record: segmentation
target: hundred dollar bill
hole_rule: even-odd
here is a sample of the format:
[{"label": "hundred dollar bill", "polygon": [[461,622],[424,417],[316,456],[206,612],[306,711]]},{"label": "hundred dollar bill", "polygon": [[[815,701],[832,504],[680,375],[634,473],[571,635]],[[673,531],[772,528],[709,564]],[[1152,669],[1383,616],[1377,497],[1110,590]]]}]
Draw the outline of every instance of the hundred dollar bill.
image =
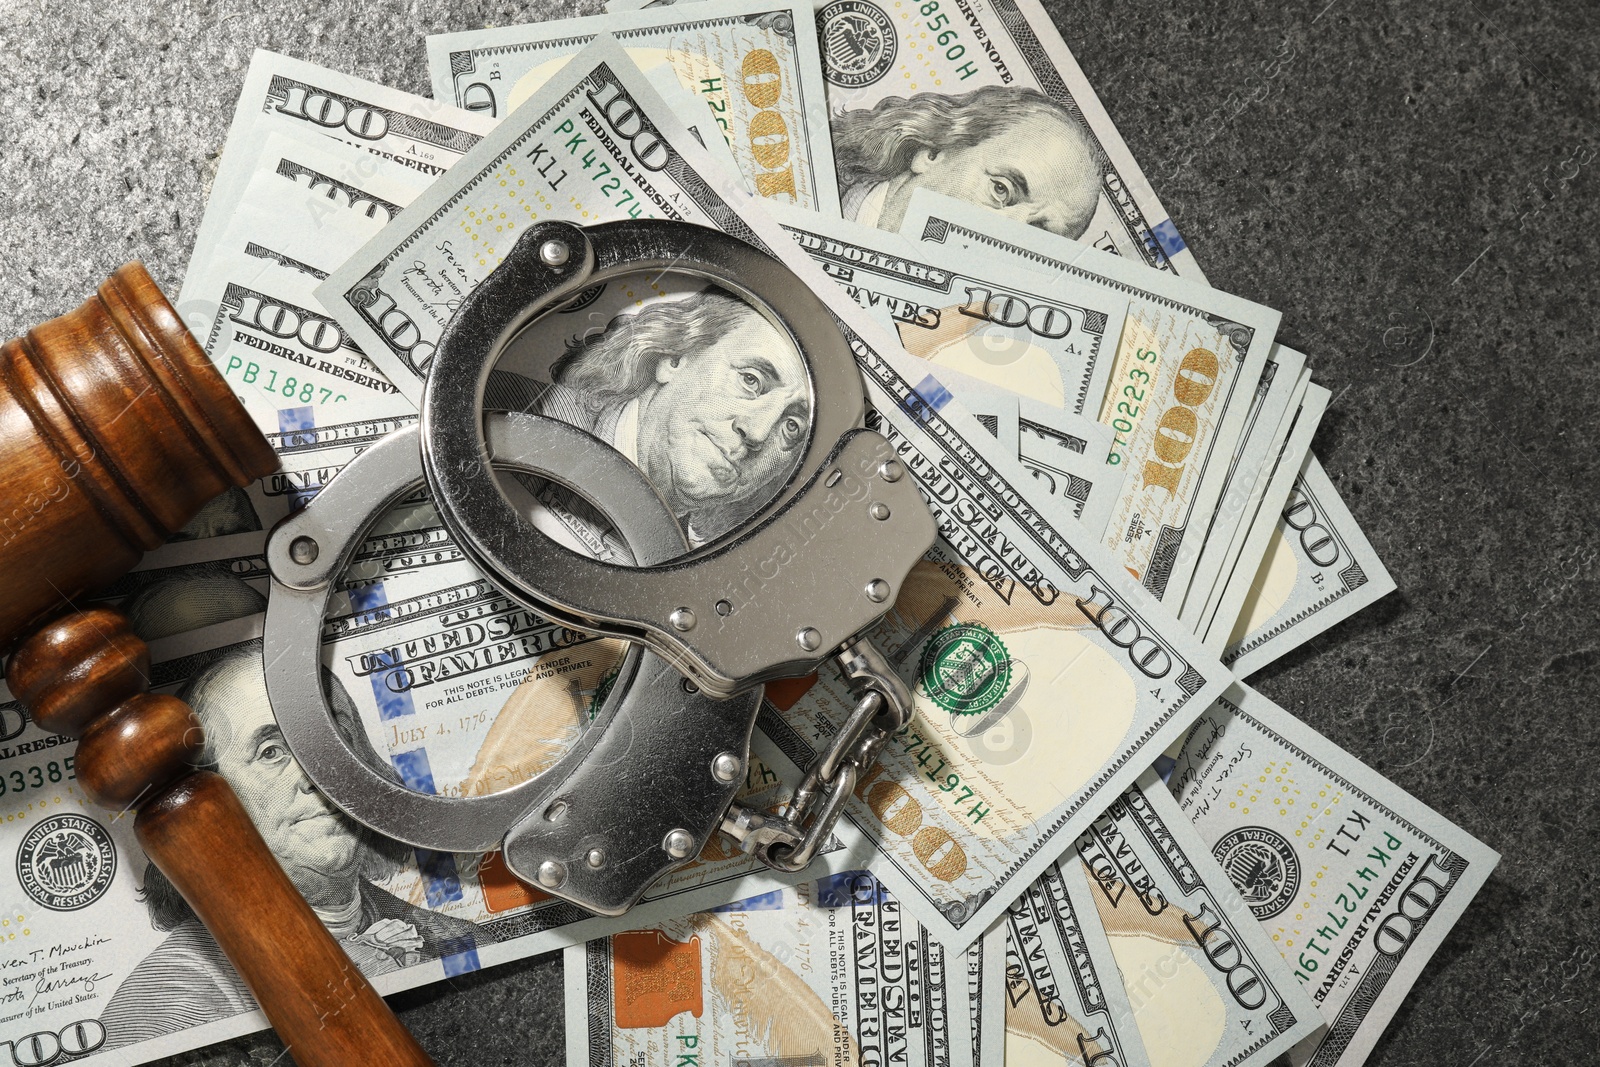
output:
[{"label": "hundred dollar bill", "polygon": [[[832,121],[844,217],[888,230],[900,230],[908,199],[917,187],[939,191],[1141,263],[1204,281],[1197,264],[1042,5],[1035,0],[934,0],[918,3],[889,3],[878,0],[821,0],[816,15]],[[643,0],[607,4],[612,11],[648,6]]]},{"label": "hundred dollar bill", "polygon": [[430,36],[426,41],[435,97],[488,115],[507,116],[539,89],[598,33],[614,34],[642,70],[667,66],[684,88],[708,103],[742,174],[755,195],[837,215],[839,205],[828,126],[828,112],[810,6],[805,2],[776,3],[771,0],[713,0],[685,12],[656,11],[606,15]]},{"label": "hundred dollar bill", "polygon": [[1301,467],[1310,455],[1311,442],[1332,395],[1328,390],[1308,381],[1298,408],[1292,413],[1291,424],[1283,445],[1267,478],[1260,505],[1242,542],[1238,558],[1232,571],[1222,576],[1214,592],[1204,638],[1208,648],[1220,656],[1238,619],[1253,595],[1254,580],[1270,547],[1282,511]]},{"label": "hundred dollar bill", "polygon": [[[0,1043],[96,1065],[140,1063],[267,1027],[245,986],[179,895],[148,862],[133,835],[133,815],[93,807],[76,782],[75,740],[42,732],[0,688],[0,787],[18,811],[0,836],[8,860],[0,874],[0,913],[11,941],[3,969],[9,980],[0,992]],[[260,615],[152,642],[151,690],[177,694],[193,706],[208,735],[202,764],[226,776],[264,839],[354,963],[386,994],[607,934],[628,925],[555,900],[511,877],[498,853],[479,856],[428,853],[373,834],[340,815],[306,781],[276,728],[262,676]],[[736,852],[706,855],[627,919],[646,922],[775,889],[782,881]],[[744,791],[759,806],[783,799],[777,781],[794,781],[781,755],[768,765],[759,746]],[[861,862],[833,847],[821,868]]]},{"label": "hundred dollar bill", "polygon": [[1232,688],[1190,729],[1170,782],[1186,816],[1237,887],[1264,931],[1320,1008],[1329,1028],[1290,1053],[1294,1067],[1357,1067],[1365,1060],[1402,1000],[1497,864],[1499,855],[1260,694],[1241,684]]},{"label": "hundred dollar bill", "polygon": [[[1211,589],[1203,596],[1193,583],[1189,597],[1204,600],[1195,617],[1194,631],[1208,637],[1221,599],[1238,568],[1238,561],[1261,519],[1263,503],[1270,493],[1287,492],[1287,486],[1274,484],[1271,478],[1287,465],[1293,467],[1308,451],[1318,418],[1313,414],[1292,450],[1285,449],[1290,435],[1300,424],[1301,411],[1312,385],[1309,368],[1302,368],[1290,394],[1288,406],[1280,418],[1267,451],[1267,463],[1254,475],[1251,493],[1240,508],[1240,518],[1232,532],[1224,536],[1228,543],[1224,557],[1215,561],[1216,575],[1211,580]],[[1274,511],[1278,497],[1274,496],[1268,512]],[[1275,346],[1275,351],[1282,351],[1282,346]]]},{"label": "hundred dollar bill", "polygon": [[1054,278],[995,259],[914,242],[895,234],[807,211],[773,209],[772,213],[800,247],[878,323],[896,334],[907,353],[927,361],[934,375],[948,368],[1060,409],[1078,413],[1097,406],[1104,395],[1128,303],[1127,294],[1071,277]]},{"label": "hundred dollar bill", "polygon": [[1217,510],[1204,539],[1198,544],[1199,556],[1179,617],[1196,632],[1204,634],[1212,590],[1221,575],[1230,572],[1236,532],[1248,528],[1258,508],[1250,505],[1259,499],[1255,489],[1271,472],[1272,463],[1287,435],[1306,356],[1281,345],[1273,345],[1248,412],[1245,428],[1237,443]]},{"label": "hundred dollar bill", "polygon": [[[1094,465],[1111,467],[1106,461],[1116,433],[1089,414],[1066,412],[1024,396],[1019,403],[1019,426],[1038,440],[1023,446],[1029,456],[1043,456],[1049,450],[1068,452],[1091,465],[1083,468],[1086,473],[1095,469]],[[1113,469],[1119,479],[1123,471],[1121,466]]]},{"label": "hundred dollar bill", "polygon": [[661,63],[644,71],[651,85],[708,154],[730,174],[739,175],[747,192],[754,192],[726,139],[724,124],[709,98],[692,91],[680,82],[674,69],[669,63]]},{"label": "hundred dollar bill", "polygon": [[1011,1067],[1069,1063],[1150,1067],[1133,1007],[1118,970],[1118,962],[1090,894],[1082,865],[1070,857],[1047,868],[1007,910],[1003,1062]]},{"label": "hundred dollar bill", "polygon": [[[324,135],[432,177],[442,173],[494,126],[493,119],[260,49],[254,54],[230,128],[211,196],[225,203],[234,203],[256,169],[257,143],[266,129],[296,130]],[[227,216],[208,211],[196,235],[196,250],[211,248]]]},{"label": "hundred dollar bill", "polygon": [[914,195],[901,232],[928,244],[1049,273],[1060,284],[1091,282],[1127,301],[1127,316],[1098,418],[1116,431],[1109,461],[1128,470],[1103,544],[1166,605],[1180,605],[1198,560],[1200,546],[1218,506],[1228,470],[1280,320],[1278,312],[1188,280],[1167,276],[923,189]]},{"label": "hundred dollar bill", "polygon": [[827,1065],[912,1063],[969,1067],[973,1061],[962,961],[903,911],[893,896],[866,871],[852,871],[755,896],[716,910],[621,933],[567,949],[565,957],[567,1064],[571,1067],[610,1067],[615,1064]]},{"label": "hundred dollar bill", "polygon": [[[1084,925],[1097,919],[1106,936],[1150,1063],[1242,1067],[1269,1063],[1323,1025],[1314,1001],[1307,995],[1207,847],[1154,772],[1148,772],[1108,808],[1078,840],[1074,855],[1062,860],[1063,883]],[[1077,864],[1082,876],[1066,877],[1067,866]]]},{"label": "hundred dollar bill", "polygon": [[[1396,585],[1314,455],[1308,455],[1296,478],[1232,628],[1225,641],[1222,654],[1239,677],[1246,677],[1394,590]],[[1215,625],[1225,618],[1220,610]]]},{"label": "hundred dollar bill", "polygon": [[[918,721],[890,744],[845,809],[881,852],[875,872],[942,942],[962,951],[1000,917],[1006,903],[1205,706],[1229,677],[1105,552],[1028,502],[1029,476],[928,372],[850,300],[829,304],[864,376],[872,426],[889,437],[936,513],[942,535],[902,587],[894,607],[870,633],[917,691]],[[662,170],[637,168],[627,142],[616,142],[617,174],[673,185],[633,185],[626,195],[656,210],[722,226],[778,259],[826,301],[836,286],[751,197],[708,169],[713,166],[612,40],[600,39],[530,100],[322,289],[350,323],[371,298],[392,309],[407,291],[383,287],[421,263],[413,278],[474,286],[506,249],[486,246],[480,262],[464,258],[463,227],[497,202],[499,178],[537,154],[552,172],[569,167],[572,182],[588,181],[565,145],[621,118]],[[742,521],[761,500],[736,483],[714,511],[675,482],[695,456],[679,453],[670,472],[653,471],[648,421],[698,420],[729,362],[759,350],[771,376],[795,357],[760,332],[741,346],[702,345],[694,363],[675,367],[656,354],[658,373],[678,383],[669,397],[641,394],[633,444],[625,428],[626,398],[588,400],[579,379],[535,397],[541,409],[567,413],[598,405],[590,425],[630,449],[691,532],[707,543]],[[822,677],[769,685],[760,726],[797,767],[811,764],[856,705],[838,678]],[[448,317],[441,302],[412,335],[432,344]],[[680,292],[645,303],[645,310],[687,299]],[[550,335],[527,354],[550,360]],[[586,331],[585,321],[568,321],[551,329]],[[728,592],[735,604],[749,597],[743,587]]]}]

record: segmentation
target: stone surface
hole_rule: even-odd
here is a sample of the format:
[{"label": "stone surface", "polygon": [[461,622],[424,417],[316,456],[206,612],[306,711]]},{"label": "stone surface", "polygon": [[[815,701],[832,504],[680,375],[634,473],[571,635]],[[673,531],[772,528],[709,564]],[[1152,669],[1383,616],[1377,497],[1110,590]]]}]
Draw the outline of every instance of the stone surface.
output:
[{"label": "stone surface", "polygon": [[[1519,0],[1315,0],[1310,4],[1082,0],[1050,5],[1071,47],[1215,285],[1283,309],[1283,339],[1311,353],[1317,378],[1336,395],[1315,447],[1400,585],[1400,591],[1255,678],[1263,691],[1505,854],[1499,870],[1427,971],[1369,1062],[1382,1066],[1592,1062],[1600,1042],[1600,1012],[1594,1011],[1597,853],[1595,694],[1600,647],[1594,406],[1600,370],[1593,353],[1594,233],[1600,232],[1596,76],[1600,66],[1600,14],[1590,3]],[[180,282],[244,70],[257,45],[426,93],[423,34],[593,11],[593,6],[334,0],[304,8],[273,0],[131,4],[11,0],[0,5],[0,334],[8,336],[77,304],[118,263],[139,256],[171,292]],[[563,1059],[560,957],[553,954],[394,997],[396,1008],[442,1065],[548,1064]],[[283,1048],[267,1034],[172,1059],[170,1064],[270,1064]]]}]

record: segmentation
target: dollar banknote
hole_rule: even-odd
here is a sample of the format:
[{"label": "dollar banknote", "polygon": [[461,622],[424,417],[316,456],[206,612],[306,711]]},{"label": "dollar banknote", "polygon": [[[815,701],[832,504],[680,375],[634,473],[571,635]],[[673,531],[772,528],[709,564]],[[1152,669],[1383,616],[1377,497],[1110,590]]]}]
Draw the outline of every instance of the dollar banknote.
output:
[{"label": "dollar banknote", "polygon": [[742,900],[727,907],[613,935],[565,951],[567,1064],[571,1067],[610,1067],[621,1064],[821,1065],[914,1063],[968,1067],[972,1064],[964,963],[907,914],[889,891],[864,870],[847,872]]},{"label": "dollar banknote", "polygon": [[[210,197],[220,203],[235,203],[254,174],[263,129],[297,130],[327,136],[430,177],[440,174],[492,128],[494,119],[260,49],[254,53],[232,121]],[[225,213],[208,211],[196,234],[195,248],[203,252],[214,244],[227,220]]]},{"label": "dollar banknote", "polygon": [[898,235],[815,213],[773,208],[772,212],[797,243],[873,320],[897,335],[906,352],[926,361],[935,376],[948,368],[1074,414],[1098,404],[1106,389],[1127,306],[1127,295],[1069,277],[1055,279],[992,259],[916,243]]},{"label": "dollar banknote", "polygon": [[[854,302],[834,299],[829,308],[850,340],[865,381],[872,427],[889,436],[941,522],[941,537],[909,576],[889,614],[869,633],[917,690],[918,722],[889,745],[846,811],[881,851],[875,873],[943,943],[962,951],[1001,916],[1008,901],[1164,747],[1228,677],[1122,569],[1067,521],[1058,525],[1025,496],[1031,476],[945,391],[924,361],[908,356]],[[655,145],[657,172],[617,161],[616,175],[675,185],[633,186],[626,196],[729,228],[780,261],[826,300],[836,286],[751,197],[707,169],[709,159],[652,92],[616,41],[601,38],[562,71],[570,87],[552,81],[320,289],[348,325],[374,306],[393,307],[396,275],[476,285],[506,250],[497,243],[469,262],[459,250],[471,218],[489,210],[501,178],[535,152],[585,182],[564,146],[575,132],[606,128],[607,114],[631,116],[629,131]],[[841,680],[828,675],[770,686],[760,726],[797,766],[809,765],[843,724],[856,703]],[[634,455],[688,527],[710,543],[718,533],[644,453]],[[701,380],[691,377],[649,417],[669,420],[699,411]],[[669,299],[673,280],[657,277],[656,304],[706,299],[703,281]],[[437,302],[414,337],[432,344],[448,318],[446,303]],[[700,372],[712,379],[729,354],[712,345]],[[585,331],[586,308],[551,330]],[[527,353],[550,361],[550,333]],[[740,512],[720,512],[736,526]]]},{"label": "dollar banknote", "polygon": [[1220,502],[1234,448],[1238,443],[1280,319],[1275,311],[1188,280],[1168,276],[956,200],[919,190],[912,198],[901,232],[926,244],[1047,274],[1056,285],[1090,282],[1127,301],[1127,314],[1098,418],[1116,431],[1109,461],[1128,470],[1102,543],[1166,605],[1179,607],[1197,563],[1201,543]]},{"label": "dollar banknote", "polygon": [[839,209],[820,60],[809,4],[750,0],[713,0],[688,12],[653,11],[606,15],[431,36],[426,43],[435,97],[488,115],[507,116],[536,91],[599,32],[614,34],[641,68],[669,67],[686,89],[701,96],[711,108],[740,170],[756,195],[835,215]]},{"label": "dollar banknote", "polygon": [[[1196,262],[1039,0],[929,0],[917,3],[884,3],[877,0],[822,0],[816,10],[844,217],[888,230],[899,230],[909,196],[918,187],[945,193],[1144,264],[1204,281]],[[608,11],[669,6],[668,0],[611,0]]]},{"label": "dollar banknote", "polygon": [[1298,473],[1236,620],[1223,644],[1223,657],[1239,677],[1246,677],[1394,590],[1396,584],[1313,454]]},{"label": "dollar banknote", "polygon": [[[433,853],[383,838],[349,821],[311,787],[288,751],[267,699],[261,663],[261,616],[252,616],[152,642],[151,689],[187,699],[205,727],[207,744],[200,762],[227,777],[267,843],[353,961],[386,994],[561,947],[623,928],[777,889],[786,881],[731,848],[712,843],[696,862],[653,887],[649,898],[625,919],[597,917],[514,879],[498,852],[481,855]],[[12,942],[0,998],[0,1040],[48,1064],[58,1053],[89,1064],[135,1064],[267,1027],[246,988],[180,896],[146,859],[133,835],[133,814],[94,808],[77,782],[76,741],[44,732],[0,689],[0,788],[17,811],[0,836],[8,861],[0,875],[0,913]],[[742,793],[752,805],[782,804],[797,772],[778,754],[758,741]],[[833,840],[809,876],[861,863]]]},{"label": "dollar banknote", "polygon": [[1273,345],[1247,415],[1245,428],[1236,445],[1218,506],[1204,539],[1199,543],[1199,557],[1178,617],[1198,633],[1205,633],[1206,609],[1220,574],[1232,571],[1230,556],[1237,532],[1248,527],[1258,509],[1257,482],[1268,476],[1287,434],[1305,363],[1304,355],[1281,345]]},{"label": "dollar banknote", "polygon": [[[1006,948],[1003,1061],[1013,1067],[1067,1063],[1150,1067],[1133,1008],[1107,934],[1091,896],[1082,864],[1071,856],[1050,867],[1010,906],[1005,928]],[[1141,1000],[1141,1007],[1153,1012],[1158,1005]]]},{"label": "dollar banknote", "polygon": [[[1113,803],[1078,840],[1075,852],[1062,860],[1063,885],[1084,925],[1098,921],[1106,936],[1148,1060],[1153,1064],[1265,1065],[1322,1026],[1315,1002],[1302,988],[1229,879],[1161,781],[1151,771]],[[1070,865],[1077,865],[1080,872],[1067,876]]]},{"label": "dollar banknote", "polygon": [[1294,1067],[1359,1067],[1423,969],[1489,877],[1499,855],[1259,693],[1241,684],[1231,689],[1190,729],[1170,782],[1183,811],[1296,976],[1319,1006],[1328,1029],[1292,1050]]},{"label": "dollar banknote", "polygon": [[1330,401],[1329,390],[1308,381],[1298,407],[1294,412],[1283,445],[1267,478],[1260,505],[1242,542],[1238,558],[1232,571],[1221,578],[1214,589],[1209,618],[1203,622],[1207,646],[1220,655],[1236,622],[1253,596],[1254,580],[1271,545],[1277,523],[1301,466],[1309,459],[1312,439]]}]

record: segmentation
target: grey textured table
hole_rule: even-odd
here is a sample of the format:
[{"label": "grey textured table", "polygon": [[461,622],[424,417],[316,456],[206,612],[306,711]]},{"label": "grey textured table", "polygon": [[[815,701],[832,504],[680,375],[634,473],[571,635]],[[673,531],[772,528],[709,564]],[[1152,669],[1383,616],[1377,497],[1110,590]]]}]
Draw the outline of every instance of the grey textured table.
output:
[{"label": "grey textured table", "polygon": [[[1503,863],[1422,978],[1371,1059],[1372,1064],[1579,1063],[1600,1058],[1600,1011],[1594,1011],[1597,855],[1595,688],[1600,473],[1595,448],[1600,367],[1593,353],[1594,234],[1600,230],[1596,82],[1600,61],[1600,12],[1593,4],[1490,0],[1315,0],[1310,4],[1084,0],[1051,6],[1063,34],[1214,284],[1284,310],[1283,340],[1311,354],[1318,379],[1336,395],[1314,446],[1399,584],[1400,591],[1257,676],[1266,693],[1503,853]],[[422,35],[594,10],[425,0],[328,0],[308,7],[269,0],[122,5],[69,0],[5,0],[0,10],[0,328],[5,337],[75,305],[118,263],[139,256],[170,291],[177,291],[250,52],[259,45],[426,93]],[[442,1065],[545,1064],[563,1059],[560,956],[545,956],[392,998],[403,1018]],[[269,1064],[283,1050],[269,1033],[176,1058],[170,1064]]]}]

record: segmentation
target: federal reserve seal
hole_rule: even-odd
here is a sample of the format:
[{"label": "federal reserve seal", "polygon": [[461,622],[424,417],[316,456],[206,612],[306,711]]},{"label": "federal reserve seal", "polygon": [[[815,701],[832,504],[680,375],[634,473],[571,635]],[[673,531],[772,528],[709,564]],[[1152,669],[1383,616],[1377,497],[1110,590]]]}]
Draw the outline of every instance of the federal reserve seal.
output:
[{"label": "federal reserve seal", "polygon": [[937,705],[954,716],[981,715],[993,708],[1004,698],[1012,678],[1013,662],[1000,638],[983,625],[961,623],[948,626],[935,633],[925,646],[919,667],[919,678],[922,686]]},{"label": "federal reserve seal", "polygon": [[30,898],[45,908],[57,911],[79,910],[98,900],[112,884],[116,868],[116,851],[110,835],[98,822],[80,815],[64,814],[42,820],[25,835],[18,850],[16,868],[20,885]]},{"label": "federal reserve seal", "polygon": [[894,65],[898,44],[890,17],[879,7],[865,0],[837,0],[822,8],[817,14],[822,62],[826,79],[836,85],[848,88],[862,87],[880,80]]},{"label": "federal reserve seal", "polygon": [[1291,843],[1279,833],[1263,827],[1243,827],[1228,834],[1214,846],[1213,854],[1238,889],[1243,899],[1259,921],[1277,916],[1288,908],[1298,891],[1301,875],[1300,861]]}]

